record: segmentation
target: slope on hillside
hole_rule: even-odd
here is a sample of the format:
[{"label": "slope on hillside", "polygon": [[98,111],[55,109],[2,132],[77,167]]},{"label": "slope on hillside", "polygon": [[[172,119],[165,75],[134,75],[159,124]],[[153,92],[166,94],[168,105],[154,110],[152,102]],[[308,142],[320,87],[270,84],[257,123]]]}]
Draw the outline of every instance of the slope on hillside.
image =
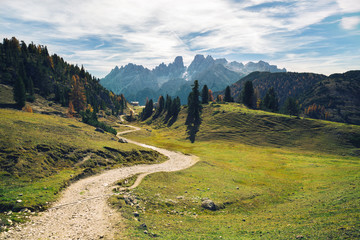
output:
[{"label": "slope on hillside", "polygon": [[[292,118],[288,116],[247,109],[238,104],[215,104],[204,107],[202,117],[203,121],[195,143],[191,144],[186,138],[184,122],[186,117],[186,109],[181,112],[177,121],[169,128],[164,127],[160,119],[146,126],[149,130],[126,136],[170,149],[199,156],[201,161],[190,169],[176,173],[160,173],[147,177],[138,188],[128,193],[131,198],[137,199],[137,204],[147,211],[141,211],[138,220],[134,220],[132,213],[135,208],[128,206],[121,196],[118,202],[129,226],[126,233],[129,239],[145,237],[144,229],[151,236],[157,236],[164,239],[296,239],[356,239],[360,237],[359,229],[360,181],[360,127],[352,125],[317,120]],[[201,206],[209,200],[213,201],[216,207],[209,210]]]},{"label": "slope on hillside", "polygon": [[301,101],[305,109],[314,104],[318,106],[318,108],[324,107],[324,111],[329,113],[328,119],[333,121],[351,123],[360,125],[360,71],[350,71],[343,74],[333,74],[313,86],[309,91],[304,94]]},{"label": "slope on hillside", "polygon": [[6,219],[10,218],[15,221],[24,221],[17,217],[21,212],[11,216],[2,214],[6,211],[18,211],[26,208],[31,210],[40,209],[46,207],[48,202],[52,201],[57,197],[57,193],[72,180],[95,173],[105,168],[142,163],[153,163],[163,159],[157,152],[130,144],[120,144],[113,135],[95,131],[95,128],[82,123],[74,119],[63,118],[51,115],[37,114],[5,109],[0,109],[0,176],[1,180],[0,187],[0,226],[11,224]]}]

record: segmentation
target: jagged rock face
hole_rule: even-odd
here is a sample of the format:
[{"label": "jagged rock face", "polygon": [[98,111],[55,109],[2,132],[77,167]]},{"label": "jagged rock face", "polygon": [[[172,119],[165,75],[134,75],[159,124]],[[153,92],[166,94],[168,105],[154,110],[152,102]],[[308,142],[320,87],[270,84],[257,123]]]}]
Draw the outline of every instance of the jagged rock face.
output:
[{"label": "jagged rock face", "polygon": [[146,97],[152,98],[156,101],[159,95],[164,95],[168,94],[174,97],[179,95],[183,104],[185,104],[187,100],[188,91],[190,91],[193,80],[199,80],[201,86],[207,84],[210,89],[214,91],[219,91],[223,89],[227,86],[239,80],[240,78],[253,71],[267,71],[274,72],[287,71],[284,69],[279,69],[275,66],[262,61],[255,63],[251,62],[244,65],[235,61],[229,63],[226,59],[215,59],[210,56],[196,55],[191,63],[188,67],[184,66],[183,59],[181,56],[177,56],[172,63],[168,64],[162,63],[153,69],[150,70],[140,65],[136,65],[131,63],[125,66],[120,67],[116,66],[105,78],[101,79],[100,83],[106,88],[117,94],[124,94],[128,100],[141,102],[139,104],[144,104]]}]

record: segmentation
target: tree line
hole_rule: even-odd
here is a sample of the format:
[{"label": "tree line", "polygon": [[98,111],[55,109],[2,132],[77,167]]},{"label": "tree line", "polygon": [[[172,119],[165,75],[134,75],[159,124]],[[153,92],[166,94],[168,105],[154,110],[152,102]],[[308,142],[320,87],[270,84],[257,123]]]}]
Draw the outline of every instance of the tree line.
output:
[{"label": "tree line", "polygon": [[[179,97],[173,98],[168,95],[167,95],[165,99],[161,94],[161,97],[160,95],[156,104],[154,104],[152,99],[147,99],[146,102],[145,106],[140,115],[140,118],[143,122],[152,116],[152,120],[154,120],[162,116],[163,116],[163,122],[167,124],[170,126],[176,121],[179,113],[181,109],[181,104],[180,99]],[[155,112],[154,110],[155,107]]]}]

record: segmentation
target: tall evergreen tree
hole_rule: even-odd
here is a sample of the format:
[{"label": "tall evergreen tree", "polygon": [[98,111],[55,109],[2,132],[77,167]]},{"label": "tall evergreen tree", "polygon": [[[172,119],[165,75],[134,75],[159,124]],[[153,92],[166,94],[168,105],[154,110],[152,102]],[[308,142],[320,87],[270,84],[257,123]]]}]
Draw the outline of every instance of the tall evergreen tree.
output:
[{"label": "tall evergreen tree", "polygon": [[265,110],[269,110],[273,112],[277,112],[278,110],[278,99],[276,95],[275,91],[273,87],[271,87],[267,92],[263,100],[263,103]]},{"label": "tall evergreen tree", "polygon": [[225,94],[224,101],[227,102],[233,102],[233,98],[231,96],[231,91],[230,86],[227,86],[225,90]]},{"label": "tall evergreen tree", "polygon": [[202,99],[201,103],[204,104],[208,104],[209,100],[209,90],[207,86],[208,85],[204,85],[202,89],[201,98]]},{"label": "tall evergreen tree", "polygon": [[158,101],[157,108],[155,113],[153,117],[154,119],[160,116],[163,111],[164,111],[165,103],[164,97],[161,95],[160,97],[159,95]]},{"label": "tall evergreen tree", "polygon": [[21,108],[25,106],[26,94],[25,90],[25,86],[22,79],[18,76],[19,77],[15,77],[15,82],[13,90],[14,99],[18,108]]},{"label": "tall evergreen tree", "polygon": [[198,80],[195,80],[192,88],[192,92],[189,94],[188,99],[188,114],[186,120],[185,125],[187,125],[187,130],[189,137],[189,138],[192,143],[195,142],[195,137],[197,132],[198,132],[201,122],[200,113],[201,115],[202,109],[199,99],[200,95],[198,88],[199,87],[198,83]]},{"label": "tall evergreen tree", "polygon": [[32,102],[34,102],[35,101],[34,88],[33,82],[31,77],[29,77],[28,80],[29,85],[28,90],[28,92],[27,101]]},{"label": "tall evergreen tree", "polygon": [[143,121],[150,117],[152,115],[153,109],[153,100],[151,99],[149,100],[147,99],[145,107],[143,110],[141,114],[141,118]]},{"label": "tall evergreen tree", "polygon": [[298,101],[296,101],[296,99],[292,97],[288,97],[290,98],[287,98],[284,104],[284,112],[290,115],[291,116],[299,116],[300,112],[300,107]]},{"label": "tall evergreen tree", "polygon": [[169,111],[171,107],[172,101],[171,97],[168,95],[166,96],[165,107],[165,111]]},{"label": "tall evergreen tree", "polygon": [[172,105],[172,116],[175,120],[177,118],[181,108],[181,104],[180,99],[178,96],[173,100]]},{"label": "tall evergreen tree", "polygon": [[244,87],[242,93],[242,101],[247,107],[251,108],[255,107],[253,105],[253,100],[254,92],[253,85],[251,81],[247,81],[244,83]]}]

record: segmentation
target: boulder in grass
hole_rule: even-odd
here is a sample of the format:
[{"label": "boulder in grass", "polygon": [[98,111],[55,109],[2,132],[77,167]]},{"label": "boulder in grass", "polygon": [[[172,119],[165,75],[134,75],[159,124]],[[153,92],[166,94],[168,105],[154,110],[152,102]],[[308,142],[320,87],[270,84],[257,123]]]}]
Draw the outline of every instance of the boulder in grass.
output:
[{"label": "boulder in grass", "polygon": [[216,211],[218,208],[214,202],[212,200],[208,199],[206,200],[204,200],[201,205],[204,208],[212,211]]},{"label": "boulder in grass", "polygon": [[96,128],[95,131],[102,133],[106,132],[104,130],[100,128]]},{"label": "boulder in grass", "polygon": [[123,143],[127,143],[129,142],[125,139],[121,138],[118,140],[118,142]]}]

